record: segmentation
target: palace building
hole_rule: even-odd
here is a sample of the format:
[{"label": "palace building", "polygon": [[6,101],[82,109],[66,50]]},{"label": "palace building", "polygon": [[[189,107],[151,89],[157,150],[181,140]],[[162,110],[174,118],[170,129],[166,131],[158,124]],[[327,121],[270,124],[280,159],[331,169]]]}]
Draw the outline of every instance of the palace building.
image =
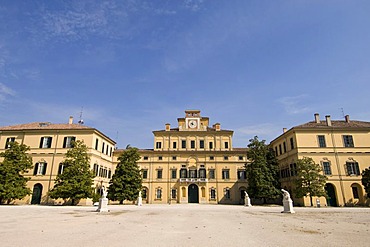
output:
[{"label": "palace building", "polygon": [[[244,165],[247,161],[246,148],[234,148],[232,140],[233,131],[221,129],[221,125],[217,123],[210,127],[208,117],[202,117],[199,110],[185,110],[185,118],[177,118],[178,126],[172,129],[170,124],[165,124],[165,129],[154,131],[154,149],[139,149],[141,158],[138,162],[143,178],[143,189],[142,194],[143,202],[156,204],[175,203],[242,204],[247,184]],[[114,152],[116,159],[124,150],[119,149]]]},{"label": "palace building", "polygon": [[[95,171],[94,188],[100,188],[103,186],[107,186],[114,170],[113,161],[113,154],[116,143],[111,139],[98,130],[81,124],[74,124],[72,116],[67,124],[55,124],[48,122],[40,122],[0,127],[0,152],[4,152],[8,147],[9,142],[16,142],[29,146],[31,150],[27,152],[32,156],[34,168],[24,175],[31,178],[27,183],[33,194],[26,197],[20,201],[16,201],[16,203],[23,204],[52,204],[61,203],[61,201],[55,201],[48,197],[48,192],[53,188],[55,179],[58,174],[63,172],[63,166],[61,163],[64,159],[67,151],[71,146],[71,141],[82,140],[87,146],[91,164],[91,169]],[[82,200],[80,204],[91,204],[91,200]]]},{"label": "palace building", "polygon": [[[370,166],[370,122],[358,121],[350,120],[349,115],[345,116],[345,120],[331,120],[330,116],[326,116],[326,120],[320,120],[319,114],[314,114],[314,121],[299,125],[288,130],[284,129],[283,134],[272,141],[271,145],[275,151],[280,166],[281,186],[290,191],[294,197],[294,187],[293,183],[295,175],[296,161],[304,157],[311,157],[316,163],[321,165],[323,172],[328,178],[325,188],[329,198],[314,198],[320,200],[320,204],[330,206],[361,205],[365,203],[365,191],[361,183],[361,172]],[[310,206],[309,198],[304,198],[293,198],[294,202],[299,205]]]}]

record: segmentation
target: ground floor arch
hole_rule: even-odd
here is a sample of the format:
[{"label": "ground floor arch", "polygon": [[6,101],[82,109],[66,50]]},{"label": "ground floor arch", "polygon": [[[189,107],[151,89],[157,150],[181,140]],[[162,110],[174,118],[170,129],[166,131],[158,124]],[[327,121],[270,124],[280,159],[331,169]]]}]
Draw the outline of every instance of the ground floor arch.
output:
[{"label": "ground floor arch", "polygon": [[199,203],[199,187],[195,184],[190,184],[188,187],[188,203]]},{"label": "ground floor arch", "polygon": [[39,183],[38,183],[34,185],[33,190],[31,202],[31,204],[40,204],[41,202],[42,192],[43,186]]},{"label": "ground floor arch", "polygon": [[334,206],[334,207],[338,206],[337,201],[336,190],[334,185],[330,183],[327,183],[325,186],[325,190],[327,194],[327,206]]}]

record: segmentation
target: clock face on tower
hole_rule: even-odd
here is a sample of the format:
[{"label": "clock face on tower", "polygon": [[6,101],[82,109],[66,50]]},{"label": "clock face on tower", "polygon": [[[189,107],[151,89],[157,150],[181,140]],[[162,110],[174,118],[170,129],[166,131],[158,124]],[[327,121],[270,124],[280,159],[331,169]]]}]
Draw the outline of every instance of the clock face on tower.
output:
[{"label": "clock face on tower", "polygon": [[193,129],[197,127],[198,123],[196,120],[189,120],[188,124],[189,128],[192,128]]}]

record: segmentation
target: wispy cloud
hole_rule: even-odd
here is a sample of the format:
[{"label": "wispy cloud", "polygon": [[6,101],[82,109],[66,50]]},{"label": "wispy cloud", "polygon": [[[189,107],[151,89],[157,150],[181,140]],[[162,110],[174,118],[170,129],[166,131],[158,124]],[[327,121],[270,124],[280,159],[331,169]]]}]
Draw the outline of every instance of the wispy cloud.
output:
[{"label": "wispy cloud", "polygon": [[184,2],[184,6],[188,9],[190,9],[192,11],[198,11],[202,8],[204,1],[205,0],[185,0]]},{"label": "wispy cloud", "polygon": [[285,110],[288,114],[297,114],[309,112],[311,110],[310,107],[306,106],[305,100],[306,101],[307,101],[309,97],[308,95],[304,94],[295,96],[288,97],[284,97],[279,99],[278,102],[282,104]]},{"label": "wispy cloud", "polygon": [[15,94],[15,92],[10,88],[5,85],[6,84],[0,83],[0,102],[1,102],[5,101],[8,96],[14,96]]}]

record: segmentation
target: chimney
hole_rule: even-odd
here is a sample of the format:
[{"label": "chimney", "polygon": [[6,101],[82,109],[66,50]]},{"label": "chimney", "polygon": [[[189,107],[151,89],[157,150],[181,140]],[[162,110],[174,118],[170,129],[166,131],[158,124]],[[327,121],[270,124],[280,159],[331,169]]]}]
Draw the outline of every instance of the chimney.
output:
[{"label": "chimney", "polygon": [[350,118],[349,115],[347,115],[345,116],[345,120],[348,124],[350,122]]},{"label": "chimney", "polygon": [[287,132],[287,128],[283,128],[283,133],[286,133]]},{"label": "chimney", "polygon": [[168,123],[165,124],[165,129],[166,131],[170,131],[170,124]]},{"label": "chimney", "polygon": [[326,116],[326,120],[327,126],[332,126],[330,115],[326,115],[325,118]]},{"label": "chimney", "polygon": [[220,123],[215,123],[213,126],[213,127],[216,131],[220,131],[221,130],[220,125]]},{"label": "chimney", "polygon": [[69,118],[69,122],[68,122],[70,125],[73,124],[73,116],[70,116]]},{"label": "chimney", "polygon": [[318,113],[315,113],[314,115],[315,119],[315,123],[320,123],[320,118]]}]

